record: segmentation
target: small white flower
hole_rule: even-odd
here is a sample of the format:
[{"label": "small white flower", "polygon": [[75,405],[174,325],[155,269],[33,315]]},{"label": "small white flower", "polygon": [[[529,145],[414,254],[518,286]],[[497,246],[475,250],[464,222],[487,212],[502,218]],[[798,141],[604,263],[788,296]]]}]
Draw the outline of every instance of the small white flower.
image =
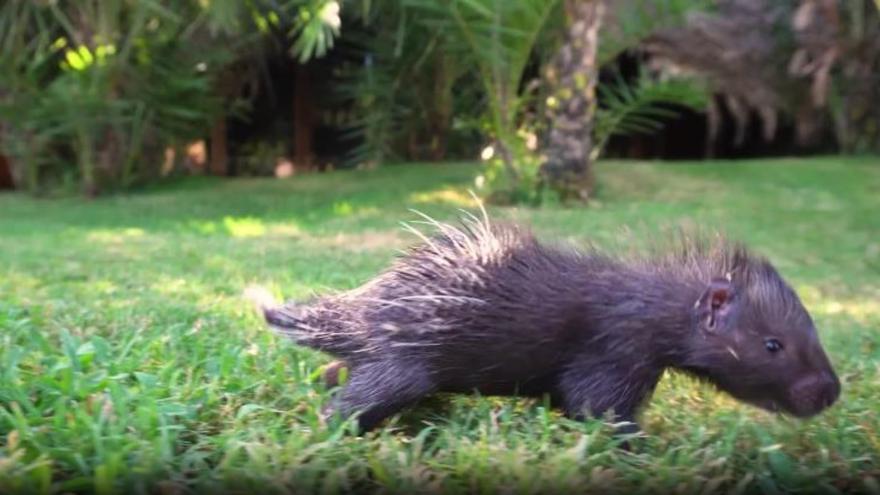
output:
[{"label": "small white flower", "polygon": [[486,161],[491,159],[494,155],[495,154],[495,150],[493,146],[492,145],[488,145],[482,150],[480,155],[482,160]]}]

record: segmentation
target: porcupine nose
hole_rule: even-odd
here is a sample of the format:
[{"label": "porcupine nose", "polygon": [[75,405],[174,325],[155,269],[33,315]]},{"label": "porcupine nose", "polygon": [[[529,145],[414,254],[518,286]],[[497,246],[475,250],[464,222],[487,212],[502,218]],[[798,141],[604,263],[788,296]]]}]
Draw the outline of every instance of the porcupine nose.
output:
[{"label": "porcupine nose", "polygon": [[807,417],[815,415],[826,409],[836,402],[840,394],[841,388],[839,380],[833,372],[827,371],[822,371],[817,373],[813,373],[797,381],[791,389],[790,394],[790,401],[793,406],[793,411],[797,416]]},{"label": "porcupine nose", "polygon": [[841,390],[840,382],[835,374],[828,372],[824,372],[824,383],[822,391],[820,394],[820,404],[823,409],[827,408],[834,404],[839,397]]}]

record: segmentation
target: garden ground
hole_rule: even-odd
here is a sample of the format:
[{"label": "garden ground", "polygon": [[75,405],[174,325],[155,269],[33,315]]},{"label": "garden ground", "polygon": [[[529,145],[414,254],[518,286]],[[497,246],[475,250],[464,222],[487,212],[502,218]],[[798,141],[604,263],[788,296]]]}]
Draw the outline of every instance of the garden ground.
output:
[{"label": "garden ground", "polygon": [[478,168],[472,164],[406,165],[278,180],[188,180],[128,195],[90,201],[77,198],[34,199],[17,194],[0,194],[0,492],[140,492],[182,493],[201,490],[256,492],[373,490],[391,492],[426,490],[457,492],[533,491],[710,492],[714,490],[773,493],[782,490],[880,492],[880,159],[816,159],[666,164],[604,162],[598,166],[599,201],[590,208],[490,208],[490,215],[530,223],[541,236],[618,248],[642,244],[653,234],[683,224],[724,231],[771,258],[811,310],[844,385],[840,403],[816,419],[801,421],[779,417],[737,403],[681,375],[666,375],[642,418],[647,437],[632,453],[615,449],[607,428],[597,421],[581,424],[566,420],[539,401],[443,396],[397,417],[380,430],[362,438],[321,424],[317,412],[327,395],[314,378],[328,357],[287,343],[267,332],[242,296],[243,288],[257,282],[288,298],[353,287],[373,276],[415,238],[400,228],[398,221],[412,219],[411,207],[445,220],[474,205],[467,191]]}]

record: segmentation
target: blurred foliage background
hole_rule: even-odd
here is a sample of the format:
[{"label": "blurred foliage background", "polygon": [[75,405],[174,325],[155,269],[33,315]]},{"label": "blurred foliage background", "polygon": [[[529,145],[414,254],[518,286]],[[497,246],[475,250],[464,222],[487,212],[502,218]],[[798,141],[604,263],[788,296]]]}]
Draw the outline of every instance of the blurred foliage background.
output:
[{"label": "blurred foliage background", "polygon": [[880,149],[877,96],[880,59],[880,17],[874,0],[625,0],[611,3],[598,0],[111,0],[105,1],[9,0],[0,5],[0,150],[6,185],[42,194],[73,189],[91,195],[131,188],[164,177],[194,173],[221,175],[283,175],[344,167],[370,167],[393,161],[438,161],[482,157],[487,164],[475,187],[497,202],[541,202],[547,189],[566,199],[589,200],[592,194],[591,163],[601,156],[648,158],[733,157],[817,152],[864,153]]}]

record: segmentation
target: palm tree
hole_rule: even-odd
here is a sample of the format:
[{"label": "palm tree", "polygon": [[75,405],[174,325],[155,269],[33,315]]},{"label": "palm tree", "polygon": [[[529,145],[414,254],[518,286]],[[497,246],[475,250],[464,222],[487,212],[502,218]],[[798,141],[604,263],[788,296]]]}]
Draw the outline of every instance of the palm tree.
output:
[{"label": "palm tree", "polygon": [[472,64],[478,73],[487,104],[489,126],[495,149],[500,157],[509,182],[514,189],[524,180],[522,167],[517,163],[518,148],[517,137],[518,120],[529,97],[521,89],[524,73],[542,33],[552,16],[559,0],[408,0],[408,5],[418,6],[425,26],[455,32],[458,46],[446,46],[454,55]]},{"label": "palm tree", "polygon": [[548,74],[548,81],[554,88],[547,102],[547,107],[550,114],[550,128],[546,150],[547,159],[542,166],[542,175],[546,184],[558,192],[563,202],[573,198],[586,202],[592,194],[594,182],[591,167],[591,135],[596,103],[597,57],[598,35],[604,9],[603,0],[565,0],[565,10],[567,23],[565,39]]}]

